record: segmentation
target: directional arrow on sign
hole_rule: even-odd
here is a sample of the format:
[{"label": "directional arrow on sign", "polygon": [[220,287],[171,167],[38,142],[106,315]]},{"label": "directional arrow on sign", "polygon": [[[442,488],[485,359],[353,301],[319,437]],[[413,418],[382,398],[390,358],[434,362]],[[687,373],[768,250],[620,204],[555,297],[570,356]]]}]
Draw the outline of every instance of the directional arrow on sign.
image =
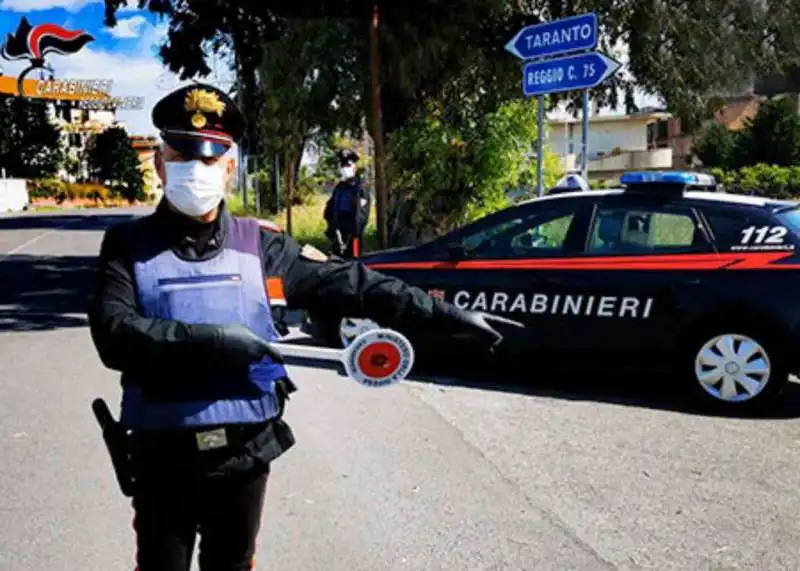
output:
[{"label": "directional arrow on sign", "polygon": [[598,19],[596,13],[586,13],[575,16],[525,27],[521,30],[506,44],[505,49],[520,59],[527,60],[579,51],[595,50],[598,43]]},{"label": "directional arrow on sign", "polygon": [[544,61],[527,63],[523,69],[523,91],[526,96],[535,96],[567,91],[590,89],[598,85],[619,70],[622,64],[600,52],[591,52]]}]

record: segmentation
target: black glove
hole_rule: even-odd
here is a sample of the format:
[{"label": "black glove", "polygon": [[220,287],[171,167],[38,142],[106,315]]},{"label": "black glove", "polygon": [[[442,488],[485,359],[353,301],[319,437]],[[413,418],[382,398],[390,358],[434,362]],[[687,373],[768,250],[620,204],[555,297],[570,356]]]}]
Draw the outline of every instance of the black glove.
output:
[{"label": "black glove", "polygon": [[334,246],[334,254],[340,257],[344,256],[346,249],[345,243],[343,241],[341,235],[337,233]]},{"label": "black glove", "polygon": [[214,338],[214,348],[222,354],[227,364],[236,367],[246,367],[253,363],[257,362],[267,356],[276,363],[285,363],[282,355],[268,342],[257,335],[243,324],[231,324],[217,327]]},{"label": "black glove", "polygon": [[479,337],[489,345],[492,351],[503,342],[503,335],[492,326],[498,324],[503,324],[520,328],[524,328],[523,324],[506,318],[482,312],[463,310],[454,307],[450,314],[464,331],[455,335],[458,336],[471,336],[477,333]]}]

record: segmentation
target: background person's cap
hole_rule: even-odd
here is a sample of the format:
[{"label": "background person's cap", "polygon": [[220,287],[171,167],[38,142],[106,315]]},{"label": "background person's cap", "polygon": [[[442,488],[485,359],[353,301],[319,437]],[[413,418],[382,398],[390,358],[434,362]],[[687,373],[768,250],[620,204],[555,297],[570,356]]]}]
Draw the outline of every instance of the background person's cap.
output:
[{"label": "background person's cap", "polygon": [[358,154],[354,151],[350,149],[343,149],[337,152],[337,156],[340,166],[345,166],[357,163],[360,158]]}]

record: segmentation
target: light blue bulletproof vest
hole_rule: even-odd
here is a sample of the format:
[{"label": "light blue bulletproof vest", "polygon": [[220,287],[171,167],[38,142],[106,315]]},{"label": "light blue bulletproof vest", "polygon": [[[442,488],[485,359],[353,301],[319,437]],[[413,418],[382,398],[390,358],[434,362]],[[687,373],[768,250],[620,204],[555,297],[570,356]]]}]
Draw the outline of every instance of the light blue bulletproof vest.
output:
[{"label": "light blue bulletproof vest", "polygon": [[[242,323],[267,341],[278,340],[265,287],[260,252],[260,228],[256,220],[227,218],[228,226],[223,246],[213,258],[201,261],[182,260],[171,250],[160,250],[156,255],[133,262],[140,307],[146,317],[176,320],[192,324],[221,324]],[[137,379],[128,374],[124,375],[120,424],[130,429],[165,430],[229,424],[262,423],[279,416],[279,405],[275,384],[277,380],[288,377],[285,367],[266,358],[261,362],[252,364],[247,375],[232,379],[233,372],[223,378],[197,379],[177,379],[148,384],[146,379]]]}]

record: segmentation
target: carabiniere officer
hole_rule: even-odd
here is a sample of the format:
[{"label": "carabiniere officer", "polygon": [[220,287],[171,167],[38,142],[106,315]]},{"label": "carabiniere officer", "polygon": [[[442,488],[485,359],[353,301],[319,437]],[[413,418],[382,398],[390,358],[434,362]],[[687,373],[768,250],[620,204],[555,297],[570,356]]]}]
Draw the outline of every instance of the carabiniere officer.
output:
[{"label": "carabiniere officer", "polygon": [[199,560],[202,571],[229,571],[251,569],[271,463],[295,443],[291,429],[281,418],[287,395],[295,390],[280,357],[269,343],[278,338],[271,315],[270,306],[280,300],[280,288],[267,288],[264,281],[279,279],[289,308],[323,311],[334,304],[348,316],[369,318],[389,327],[439,327],[443,334],[473,334],[484,343],[495,345],[503,338],[490,322],[503,320],[481,313],[461,310],[399,280],[371,271],[359,263],[327,258],[315,248],[301,246],[288,236],[261,226],[256,220],[231,216],[223,199],[235,166],[227,151],[243,136],[246,121],[227,94],[209,85],[196,84],[171,92],[155,105],[151,117],[164,142],[155,159],[166,193],[153,214],[109,227],[103,237],[95,286],[88,311],[92,338],[103,365],[121,373],[122,393],[120,423],[131,435],[133,490],[138,571],[187,571],[199,532]]}]

